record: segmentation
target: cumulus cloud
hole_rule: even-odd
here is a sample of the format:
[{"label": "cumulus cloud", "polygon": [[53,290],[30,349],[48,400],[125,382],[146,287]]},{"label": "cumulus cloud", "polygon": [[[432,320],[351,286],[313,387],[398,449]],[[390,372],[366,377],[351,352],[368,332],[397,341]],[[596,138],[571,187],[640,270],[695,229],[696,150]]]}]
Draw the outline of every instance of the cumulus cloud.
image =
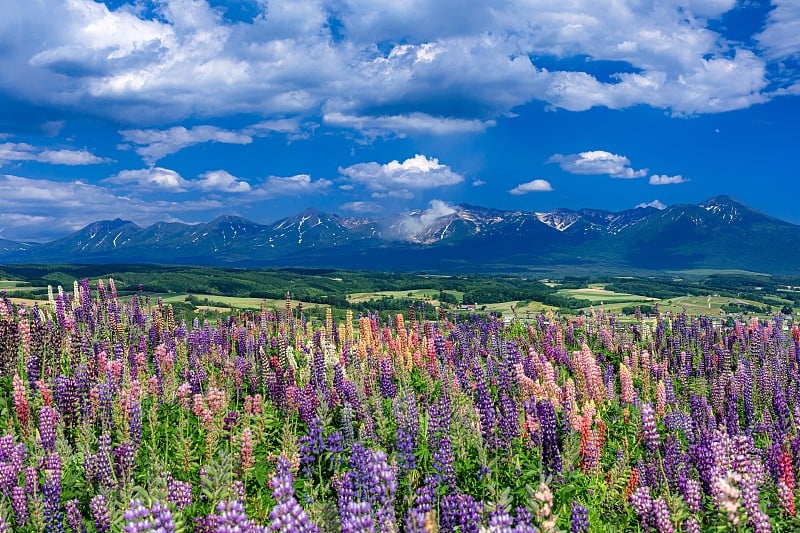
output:
[{"label": "cumulus cloud", "polygon": [[508,192],[513,195],[523,195],[532,192],[548,192],[553,190],[552,185],[546,180],[540,179],[536,179],[528,182],[522,183],[511,189]]},{"label": "cumulus cloud", "polygon": [[188,129],[182,126],[177,126],[166,130],[146,129],[122,130],[120,133],[124,141],[136,145],[135,150],[142,158],[146,164],[152,165],[164,157],[177,152],[189,146],[207,142],[214,142],[232,144],[250,144],[254,138],[250,135],[223,129],[213,126],[195,126]]},{"label": "cumulus cloud", "polygon": [[60,150],[42,149],[27,143],[4,143],[0,145],[0,166],[12,161],[33,161],[51,164],[74,166],[97,164],[109,161],[108,159],[99,157],[84,149],[80,150],[58,149]]},{"label": "cumulus cloud", "polygon": [[479,187],[485,185],[486,183],[484,180],[476,179],[472,181],[472,186],[475,187]]},{"label": "cumulus cloud", "polygon": [[[573,111],[602,106],[617,109],[643,104],[683,116],[745,108],[777,95],[767,89],[782,75],[767,63],[798,54],[796,5],[789,0],[777,0],[757,41],[765,53],[750,51],[748,45],[729,40],[710,22],[736,7],[736,0],[667,0],[657,5],[630,0],[608,3],[594,1],[509,0],[498,5],[472,0],[467,2],[418,0],[409,5],[387,0],[269,2],[257,2],[259,13],[250,20],[229,21],[206,0],[162,0],[155,18],[145,10],[128,5],[113,9],[100,2],[44,0],[34,3],[20,1],[0,3],[0,28],[4,52],[0,58],[0,89],[25,101],[93,113],[141,127],[185,118],[258,114],[268,119],[322,112],[327,123],[360,131],[367,135],[427,133],[443,134],[482,131],[517,107],[535,100]],[[618,62],[619,71],[607,79],[568,60],[577,57]],[[547,69],[537,64],[537,56],[557,59]],[[30,39],[30,35],[47,35],[48,39]],[[158,161],[159,149],[147,156]]]},{"label": "cumulus cloud", "polygon": [[214,191],[236,193],[247,192],[251,190],[251,186],[247,181],[241,180],[224,170],[216,170],[201,174],[198,181],[193,185],[204,191]]},{"label": "cumulus cloud", "polygon": [[649,179],[649,185],[665,185],[680,184],[689,182],[690,180],[680,175],[668,176],[670,175],[652,175]]},{"label": "cumulus cloud", "polygon": [[360,163],[344,168],[339,168],[340,175],[351,182],[360,185],[373,192],[373,197],[398,197],[407,198],[413,196],[413,191],[436,188],[458,184],[464,181],[464,177],[455,172],[448,166],[440,163],[437,158],[429,158],[421,154],[417,154],[413,157],[401,162],[394,160],[384,165],[376,162]]},{"label": "cumulus cloud", "polygon": [[137,190],[146,191],[160,190],[174,192],[186,192],[191,186],[190,182],[184,179],[180,174],[173,170],[160,167],[152,167],[150,168],[131,170],[124,170],[102,181],[117,185],[130,186],[134,186]]},{"label": "cumulus cloud", "polygon": [[593,150],[569,155],[555,154],[548,159],[548,163],[558,163],[562,169],[573,174],[590,175],[598,175],[605,174],[615,178],[637,178],[644,177],[649,169],[642,169],[636,170],[631,167],[631,162],[627,157],[601,150]]},{"label": "cumulus cloud", "polygon": [[635,206],[637,208],[646,208],[650,207],[660,210],[666,209],[667,205],[657,199],[647,203],[641,203]]},{"label": "cumulus cloud", "polygon": [[388,234],[400,239],[412,241],[417,239],[422,234],[442,218],[450,215],[456,212],[454,208],[446,202],[438,199],[430,202],[427,209],[404,214],[400,216],[399,220],[389,229]]},{"label": "cumulus cloud", "polygon": [[165,200],[147,201],[115,193],[104,187],[80,181],[62,181],[29,178],[11,175],[0,175],[0,212],[4,213],[0,220],[0,231],[4,237],[16,240],[48,241],[79,229],[92,221],[122,217],[143,225],[171,216],[196,214],[224,208],[224,203],[212,200],[194,200],[178,202]]}]

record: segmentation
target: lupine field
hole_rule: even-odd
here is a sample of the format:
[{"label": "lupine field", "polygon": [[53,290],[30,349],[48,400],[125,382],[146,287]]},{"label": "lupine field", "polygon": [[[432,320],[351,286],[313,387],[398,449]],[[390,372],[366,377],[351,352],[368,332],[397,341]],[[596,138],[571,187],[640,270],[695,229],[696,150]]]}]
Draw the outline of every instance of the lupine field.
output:
[{"label": "lupine field", "polygon": [[800,472],[800,370],[800,329],[783,327],[782,319],[739,321],[725,328],[702,316],[660,315],[654,325],[641,320],[626,323],[599,310],[583,316],[545,315],[507,322],[489,317],[439,314],[436,321],[414,316],[414,308],[385,322],[372,315],[311,321],[287,298],[286,307],[242,313],[217,322],[187,321],[145,293],[121,301],[111,281],[83,281],[48,304],[25,307],[0,299],[0,531],[47,532],[385,532],[798,531],[796,475]]}]

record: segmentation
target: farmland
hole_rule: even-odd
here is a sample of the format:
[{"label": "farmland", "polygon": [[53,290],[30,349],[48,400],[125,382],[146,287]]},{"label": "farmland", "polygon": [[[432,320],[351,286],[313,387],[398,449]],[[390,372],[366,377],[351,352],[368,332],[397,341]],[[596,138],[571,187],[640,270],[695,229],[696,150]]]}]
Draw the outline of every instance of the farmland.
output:
[{"label": "farmland", "polygon": [[[85,279],[54,293],[54,301],[4,298],[0,303],[0,405],[2,491],[1,521],[18,531],[535,531],[795,531],[799,446],[797,406],[800,330],[783,315],[713,321],[701,311],[729,304],[739,296],[682,295],[666,281],[642,287],[639,279],[597,281],[559,280],[549,288],[588,307],[567,314],[543,303],[522,299],[486,303],[483,310],[438,307],[428,314],[423,306],[447,291],[454,296],[469,294],[471,285],[443,288],[439,279],[411,277],[397,281],[404,289],[346,291],[353,304],[412,299],[418,303],[395,313],[337,311],[318,303],[250,297],[184,291],[122,294],[115,279]],[[657,317],[622,319],[609,306],[659,303]],[[42,295],[35,278],[9,277],[2,290],[25,289],[30,297]],[[759,300],[740,299],[758,307],[792,301],[759,290],[743,291]],[[718,286],[730,280],[706,279],[680,289]],[[324,275],[334,283],[354,286],[347,273]],[[697,315],[664,309],[667,303],[699,311]],[[531,292],[526,281],[509,281],[505,286]],[[512,303],[517,319],[500,319]]]}]

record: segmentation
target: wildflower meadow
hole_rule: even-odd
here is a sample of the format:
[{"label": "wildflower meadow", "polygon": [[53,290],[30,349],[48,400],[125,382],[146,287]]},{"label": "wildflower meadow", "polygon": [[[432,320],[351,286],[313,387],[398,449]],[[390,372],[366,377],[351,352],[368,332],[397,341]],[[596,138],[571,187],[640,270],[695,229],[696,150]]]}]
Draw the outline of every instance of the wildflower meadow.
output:
[{"label": "wildflower meadow", "polygon": [[603,532],[798,531],[796,477],[800,468],[800,369],[800,328],[785,327],[780,314],[769,320],[743,319],[726,326],[704,316],[659,313],[653,321],[638,316],[626,322],[599,309],[572,317],[551,313],[505,321],[496,317],[440,312],[435,320],[410,310],[386,320],[369,313],[340,320],[308,318],[288,297],[284,308],[244,311],[213,322],[177,316],[173,308],[143,293],[119,299],[113,280],[90,282],[84,278],[70,292],[58,291],[50,304],[22,306],[0,298],[0,532],[404,532]]}]

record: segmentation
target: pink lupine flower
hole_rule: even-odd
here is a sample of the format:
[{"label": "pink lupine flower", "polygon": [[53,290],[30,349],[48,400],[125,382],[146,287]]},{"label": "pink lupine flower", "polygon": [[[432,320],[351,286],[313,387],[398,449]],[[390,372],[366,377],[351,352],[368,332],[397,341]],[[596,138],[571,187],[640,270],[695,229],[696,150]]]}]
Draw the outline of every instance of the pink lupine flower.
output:
[{"label": "pink lupine flower", "polygon": [[27,435],[30,412],[25,386],[18,373],[15,373],[13,380],[13,394],[16,414],[22,430]]}]

